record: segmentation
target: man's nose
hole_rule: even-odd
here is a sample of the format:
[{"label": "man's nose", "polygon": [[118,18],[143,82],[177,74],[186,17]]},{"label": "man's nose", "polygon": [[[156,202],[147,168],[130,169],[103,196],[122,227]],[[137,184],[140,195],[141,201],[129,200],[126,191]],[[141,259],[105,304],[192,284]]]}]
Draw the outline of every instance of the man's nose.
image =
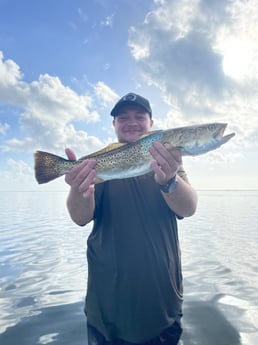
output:
[{"label": "man's nose", "polygon": [[138,123],[136,119],[135,118],[132,118],[128,119],[128,124],[131,125],[138,125]]}]

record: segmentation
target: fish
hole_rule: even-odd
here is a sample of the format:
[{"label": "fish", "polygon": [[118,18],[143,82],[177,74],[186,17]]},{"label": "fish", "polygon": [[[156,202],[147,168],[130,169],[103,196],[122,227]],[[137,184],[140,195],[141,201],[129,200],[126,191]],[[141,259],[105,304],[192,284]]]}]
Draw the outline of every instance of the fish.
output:
[{"label": "fish", "polygon": [[230,140],[236,134],[233,133],[223,136],[228,123],[206,123],[208,124],[194,125],[163,130],[150,131],[137,140],[129,143],[113,143],[98,151],[82,157],[77,160],[69,160],[51,153],[38,150],[34,154],[34,168],[36,181],[40,184],[46,183],[68,173],[74,167],[88,159],[92,159],[96,160],[96,177],[93,183],[98,183],[109,180],[116,179],[122,179],[144,175],[152,170],[151,165],[153,158],[150,153],[150,149],[153,143],[158,141],[166,145],[167,149],[176,148],[181,150],[182,156],[195,156],[203,154],[216,149]]}]

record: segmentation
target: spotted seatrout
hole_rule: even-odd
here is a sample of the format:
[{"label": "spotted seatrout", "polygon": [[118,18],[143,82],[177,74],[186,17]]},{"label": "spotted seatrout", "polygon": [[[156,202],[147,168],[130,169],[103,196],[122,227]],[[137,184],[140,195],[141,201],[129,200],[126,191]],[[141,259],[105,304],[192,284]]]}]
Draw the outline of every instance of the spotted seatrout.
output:
[{"label": "spotted seatrout", "polygon": [[210,124],[197,125],[150,132],[145,135],[138,140],[130,143],[116,143],[108,146],[101,150],[83,157],[75,161],[68,160],[58,156],[42,151],[36,151],[34,155],[35,165],[35,177],[39,184],[46,183],[67,173],[75,166],[87,159],[96,159],[96,179],[95,183],[101,182],[106,180],[128,178],[142,175],[151,171],[151,162],[154,160],[149,151],[153,143],[157,141],[167,145],[168,148],[176,148],[180,149],[183,155],[189,155],[193,156],[203,154],[215,149],[224,144],[236,134],[233,133],[223,136],[227,124],[221,123],[208,123]]}]

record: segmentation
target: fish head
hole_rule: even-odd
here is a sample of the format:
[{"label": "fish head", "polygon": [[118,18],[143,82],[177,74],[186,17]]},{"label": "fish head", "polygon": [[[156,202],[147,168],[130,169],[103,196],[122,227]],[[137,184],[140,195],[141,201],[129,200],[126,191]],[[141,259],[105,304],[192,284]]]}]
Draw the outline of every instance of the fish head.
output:
[{"label": "fish head", "polygon": [[200,141],[206,142],[206,145],[209,141],[212,145],[219,145],[216,147],[220,146],[230,140],[235,134],[236,133],[232,133],[225,136],[224,135],[227,125],[226,123],[211,123],[199,127],[199,129],[197,126],[197,136],[200,135]]},{"label": "fish head", "polygon": [[[215,140],[220,140],[224,133],[226,129],[227,125],[226,123],[209,123],[211,124],[207,124],[203,125],[204,130],[207,131],[207,135],[211,137]],[[202,126],[199,127],[202,128]]]},{"label": "fish head", "polygon": [[175,147],[181,150],[182,155],[197,155],[202,154],[215,149],[225,143],[229,140],[235,135],[234,133],[224,136],[223,137],[227,124],[225,123],[208,123],[210,124],[196,125],[185,127],[177,128],[165,131],[163,137],[163,143],[168,144],[168,147]]},{"label": "fish head", "polygon": [[182,150],[182,154],[197,155],[205,153],[216,149],[231,139],[236,133],[232,133],[225,136],[224,135],[227,125],[226,123],[210,123],[202,125],[193,127],[192,138],[188,143],[188,144],[184,146]]}]

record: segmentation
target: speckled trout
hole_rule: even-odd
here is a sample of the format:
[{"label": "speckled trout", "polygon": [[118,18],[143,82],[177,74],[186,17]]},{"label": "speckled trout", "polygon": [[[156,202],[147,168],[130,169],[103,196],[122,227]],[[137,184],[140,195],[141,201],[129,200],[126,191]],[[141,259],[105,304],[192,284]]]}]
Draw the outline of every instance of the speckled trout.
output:
[{"label": "speckled trout", "polygon": [[65,159],[47,152],[40,151],[36,151],[34,155],[35,167],[35,176],[38,183],[43,184],[55,179],[69,172],[75,166],[87,159],[96,159],[96,178],[95,183],[103,182],[107,180],[128,178],[143,175],[151,171],[151,163],[154,159],[150,153],[150,149],[153,143],[157,141],[166,144],[166,148],[177,148],[181,150],[182,155],[194,156],[203,154],[216,149],[231,139],[236,134],[233,133],[223,136],[227,124],[223,123],[208,123],[210,124],[196,125],[164,130],[160,130],[149,132],[136,141],[128,143],[114,143],[109,145],[101,150],[85,156],[75,161]]}]

